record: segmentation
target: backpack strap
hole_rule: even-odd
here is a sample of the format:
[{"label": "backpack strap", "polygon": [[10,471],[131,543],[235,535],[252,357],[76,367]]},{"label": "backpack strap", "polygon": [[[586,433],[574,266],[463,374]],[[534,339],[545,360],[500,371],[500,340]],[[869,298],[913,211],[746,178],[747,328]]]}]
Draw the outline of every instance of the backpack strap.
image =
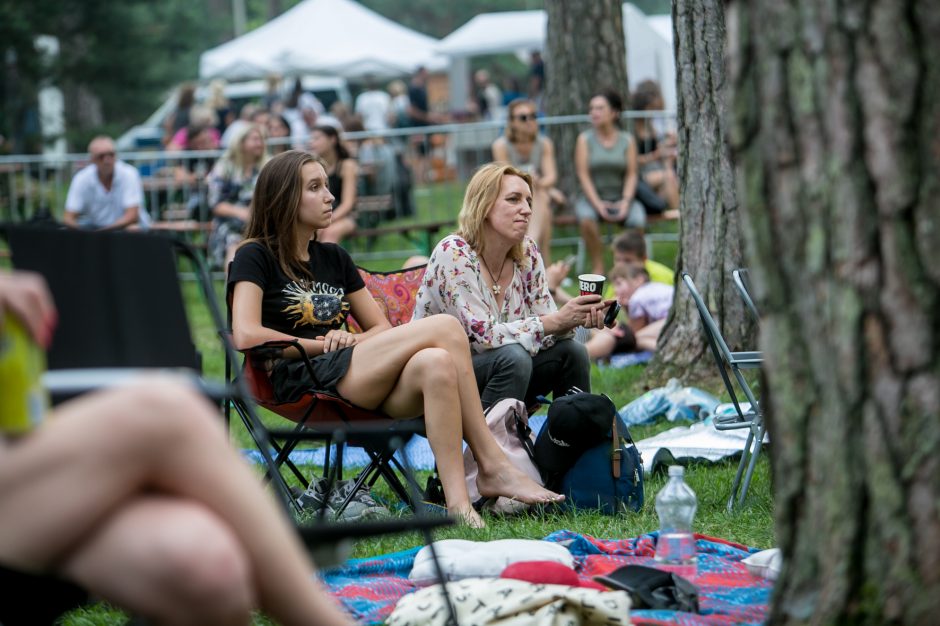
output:
[{"label": "backpack strap", "polygon": [[532,431],[526,420],[523,419],[515,409],[513,409],[513,416],[516,434],[528,456],[536,467],[538,467],[535,457],[534,445],[531,436]]},{"label": "backpack strap", "polygon": [[612,446],[611,463],[612,475],[615,479],[620,478],[621,464],[621,455],[620,438],[618,432],[617,422],[618,420],[616,416],[615,416],[612,422]]}]

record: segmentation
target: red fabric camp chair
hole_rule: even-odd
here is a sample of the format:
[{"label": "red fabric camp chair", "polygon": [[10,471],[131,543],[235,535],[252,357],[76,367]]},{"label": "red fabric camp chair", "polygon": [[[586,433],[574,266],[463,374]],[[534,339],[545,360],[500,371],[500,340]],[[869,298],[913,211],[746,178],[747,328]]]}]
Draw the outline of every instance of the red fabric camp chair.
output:
[{"label": "red fabric camp chair", "polygon": [[[299,348],[299,343],[275,340],[246,351],[241,373],[244,383],[258,405],[298,425],[279,442],[278,432],[272,432],[275,472],[286,466],[301,484],[306,486],[310,480],[289,457],[300,438],[293,436],[302,430],[316,432],[326,445],[337,443],[337,455],[332,467],[329,453],[324,464],[324,475],[336,481],[342,477],[342,455],[344,444],[362,447],[370,457],[370,463],[357,476],[350,498],[363,483],[371,487],[381,477],[401,500],[414,506],[412,497],[399,475],[414,483],[413,479],[394,456],[394,450],[388,444],[389,436],[399,438],[399,446],[416,432],[415,423],[394,421],[382,412],[358,407],[333,393],[321,390],[311,390],[296,401],[288,403],[277,402],[265,363],[289,346]],[[372,272],[358,267],[367,288],[395,327],[410,320],[416,297],[425,269],[423,265],[393,272]],[[347,321],[352,332],[362,332],[359,326],[351,316]],[[233,400],[226,408],[233,409],[241,416],[242,412],[238,402]],[[227,362],[227,377],[233,376],[234,367]],[[348,497],[336,513],[339,514],[348,504]],[[229,317],[231,319],[231,296],[228,297]],[[302,350],[298,350],[309,365],[308,360]]]}]

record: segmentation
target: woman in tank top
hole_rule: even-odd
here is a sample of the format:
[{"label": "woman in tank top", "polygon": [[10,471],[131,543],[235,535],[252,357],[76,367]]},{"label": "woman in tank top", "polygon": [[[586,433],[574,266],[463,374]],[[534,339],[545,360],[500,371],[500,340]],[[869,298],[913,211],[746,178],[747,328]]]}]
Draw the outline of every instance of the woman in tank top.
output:
[{"label": "woman in tank top", "polygon": [[329,188],[334,197],[332,223],[318,234],[319,241],[337,243],[354,232],[356,228],[354,209],[357,198],[358,165],[342,141],[336,128],[328,125],[316,126],[311,134],[310,141],[311,151],[325,161]]},{"label": "woman in tank top", "polygon": [[492,146],[493,160],[509,163],[532,176],[533,182],[533,191],[532,214],[529,222],[528,235],[536,241],[540,252],[546,265],[550,263],[550,246],[552,230],[552,218],[550,204],[551,196],[557,177],[554,146],[552,140],[538,132],[536,106],[533,101],[519,97],[508,104],[508,120],[505,136],[496,139]]},{"label": "woman in tank top", "polygon": [[630,134],[620,129],[619,121],[622,110],[622,100],[616,92],[606,91],[591,98],[589,108],[592,128],[581,133],[577,140],[575,150],[575,166],[582,193],[574,206],[580,230],[591,264],[591,272],[604,275],[603,250],[598,221],[601,220],[641,229],[645,224],[645,208],[634,199],[637,181],[637,155],[635,142]]}]

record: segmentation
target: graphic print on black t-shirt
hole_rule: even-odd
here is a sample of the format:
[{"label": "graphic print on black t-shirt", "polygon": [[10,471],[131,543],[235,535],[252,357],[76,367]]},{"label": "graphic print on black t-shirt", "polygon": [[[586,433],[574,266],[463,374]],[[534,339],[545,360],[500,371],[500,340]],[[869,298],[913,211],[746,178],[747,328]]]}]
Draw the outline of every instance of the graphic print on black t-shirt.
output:
[{"label": "graphic print on black t-shirt", "polygon": [[341,288],[332,286],[323,282],[314,282],[309,288],[299,283],[292,281],[285,286],[282,291],[286,300],[291,303],[282,310],[293,323],[293,328],[304,326],[314,327],[341,324],[350,308],[349,303],[342,299],[346,292]]}]

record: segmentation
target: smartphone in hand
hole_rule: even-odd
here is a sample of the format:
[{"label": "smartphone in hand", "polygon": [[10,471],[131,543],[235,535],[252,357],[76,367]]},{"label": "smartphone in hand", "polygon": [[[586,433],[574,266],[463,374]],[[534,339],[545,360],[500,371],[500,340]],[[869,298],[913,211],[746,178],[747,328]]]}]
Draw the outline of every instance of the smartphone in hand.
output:
[{"label": "smartphone in hand", "polygon": [[608,309],[605,315],[603,322],[605,327],[610,328],[614,327],[616,323],[616,319],[621,309],[621,307],[619,303],[615,301]]}]

